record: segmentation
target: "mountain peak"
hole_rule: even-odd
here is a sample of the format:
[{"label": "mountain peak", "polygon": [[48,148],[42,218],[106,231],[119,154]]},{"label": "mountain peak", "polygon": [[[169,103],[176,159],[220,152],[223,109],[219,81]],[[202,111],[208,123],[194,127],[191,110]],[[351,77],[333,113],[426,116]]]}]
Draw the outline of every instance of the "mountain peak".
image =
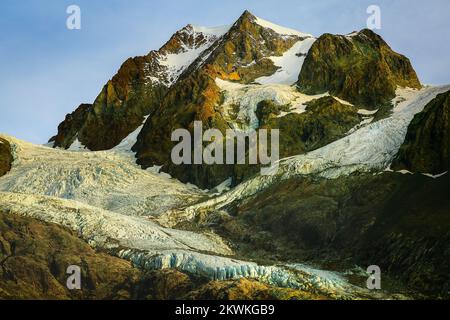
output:
[{"label": "mountain peak", "polygon": [[240,26],[244,26],[248,24],[257,25],[266,29],[269,29],[276,33],[280,35],[287,36],[312,37],[314,37],[310,34],[307,34],[294,29],[289,28],[282,26],[276,24],[261,18],[253,14],[246,9],[236,22],[235,25]]},{"label": "mountain peak", "polygon": [[257,17],[250,12],[251,11],[245,10],[241,15],[239,19],[237,20],[242,19],[253,19]]}]

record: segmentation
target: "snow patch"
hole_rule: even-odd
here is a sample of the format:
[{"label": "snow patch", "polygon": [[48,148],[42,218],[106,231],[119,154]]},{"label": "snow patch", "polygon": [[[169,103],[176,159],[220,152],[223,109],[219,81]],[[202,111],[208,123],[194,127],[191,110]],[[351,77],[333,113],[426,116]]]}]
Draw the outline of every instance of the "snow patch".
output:
[{"label": "snow patch", "polygon": [[137,141],[137,138],[145,123],[149,116],[145,116],[143,121],[141,125],[137,128],[125,138],[115,147],[112,150],[120,151],[125,152],[132,152],[131,149]]},{"label": "snow patch", "polygon": [[88,151],[90,150],[79,141],[78,136],[75,140],[67,150],[70,151]]},{"label": "snow patch", "polygon": [[[329,94],[313,95],[306,95],[301,93],[292,86],[280,84],[256,85],[252,84],[246,85],[231,82],[216,78],[216,83],[222,91],[224,91],[225,100],[221,107],[227,120],[233,128],[242,130],[255,129],[259,127],[259,121],[256,115],[256,111],[258,103],[264,100],[269,100],[274,102],[279,105],[290,105],[290,112],[285,112],[280,115],[283,116],[289,113],[300,113],[304,112],[306,107],[305,103],[318,98],[328,95]],[[236,110],[232,110],[235,106],[240,108],[235,116],[234,114]]]},{"label": "snow patch", "polygon": [[423,175],[424,175],[431,178],[436,179],[446,175],[449,172],[447,171],[440,174],[437,174],[435,175],[427,173],[423,173]]},{"label": "snow patch", "polygon": [[229,31],[232,25],[228,25],[213,27],[207,27],[195,25],[192,25],[193,30],[197,33],[201,33],[205,35],[211,35],[216,37],[219,38],[221,37]]},{"label": "snow patch", "polygon": [[273,62],[275,66],[280,67],[274,74],[270,76],[266,76],[255,79],[255,82],[262,84],[284,84],[291,85],[297,82],[302,67],[307,54],[310,49],[312,45],[316,40],[315,38],[307,38],[307,39],[300,41],[296,43],[288,50],[281,56],[277,56],[269,57]]},{"label": "snow patch", "polygon": [[262,27],[270,29],[281,35],[297,36],[302,37],[312,37],[312,35],[308,34],[292,29],[281,26],[268,21],[258,17],[254,17],[256,18],[255,22]]},{"label": "snow patch", "polygon": [[231,177],[227,179],[214,188],[213,187],[213,191],[217,191],[214,194],[210,195],[210,197],[222,194],[224,192],[229,190],[231,186],[232,182],[232,178]]},{"label": "snow patch", "polygon": [[[192,37],[194,39],[192,44],[183,43],[180,48],[179,52],[166,54],[156,53],[158,56],[157,63],[159,64],[160,70],[154,74],[150,74],[146,77],[147,81],[156,84],[161,83],[169,87],[173,85],[187,68],[206,50],[229,30],[230,26],[212,27],[206,27],[189,25],[178,32],[186,33],[188,37]],[[149,69],[150,65],[147,65],[147,69]]]},{"label": "snow patch", "polygon": [[373,115],[377,113],[379,109],[373,110],[359,109],[358,112],[358,114],[365,115],[363,116],[368,116]]}]

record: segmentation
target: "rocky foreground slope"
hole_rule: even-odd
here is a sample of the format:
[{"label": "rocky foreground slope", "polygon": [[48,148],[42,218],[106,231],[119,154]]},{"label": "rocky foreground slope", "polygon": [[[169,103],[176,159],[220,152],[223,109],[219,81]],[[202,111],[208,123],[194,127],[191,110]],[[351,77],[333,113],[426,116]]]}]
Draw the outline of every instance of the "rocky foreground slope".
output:
[{"label": "rocky foreground slope", "polygon": [[[2,281],[0,287],[0,299],[158,299],[314,299],[325,299],[326,297],[298,290],[274,287],[252,280],[243,279],[220,282],[193,276],[171,269],[150,271],[146,271],[133,267],[131,263],[103,252],[95,251],[70,231],[57,225],[1,212],[0,217],[0,277]],[[68,290],[66,285],[67,277],[66,270],[68,266],[74,264],[81,267],[81,280],[84,290]]]}]

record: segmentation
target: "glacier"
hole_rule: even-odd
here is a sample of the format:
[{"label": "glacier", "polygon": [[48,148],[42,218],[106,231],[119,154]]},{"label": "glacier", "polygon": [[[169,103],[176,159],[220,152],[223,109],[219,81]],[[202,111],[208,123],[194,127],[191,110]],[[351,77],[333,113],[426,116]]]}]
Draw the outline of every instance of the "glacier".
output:
[{"label": "glacier", "polygon": [[175,268],[214,280],[238,279],[243,277],[255,279],[273,285],[307,290],[339,299],[369,297],[374,295],[365,289],[351,285],[345,279],[334,274],[312,272],[313,268],[288,265],[264,265],[234,257],[234,253],[226,241],[212,231],[196,232],[176,229],[162,226],[159,219],[154,218],[155,212],[147,214],[151,208],[160,212],[166,210],[165,215],[177,210],[181,211],[197,196],[197,201],[210,196],[194,187],[155,173],[143,170],[133,163],[129,153],[123,153],[116,150],[93,152],[59,150],[32,144],[7,136],[1,135],[12,144],[14,159],[12,171],[0,178],[0,210],[7,213],[20,215],[63,226],[72,230],[94,248],[103,249],[114,255],[128,260],[140,268],[151,269]]}]

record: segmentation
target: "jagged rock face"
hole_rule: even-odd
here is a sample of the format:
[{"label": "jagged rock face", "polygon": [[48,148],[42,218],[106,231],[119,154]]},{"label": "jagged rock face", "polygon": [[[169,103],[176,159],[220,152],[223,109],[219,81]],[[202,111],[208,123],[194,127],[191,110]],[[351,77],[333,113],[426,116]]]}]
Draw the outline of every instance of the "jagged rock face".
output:
[{"label": "jagged rock face", "polygon": [[[272,25],[246,11],[232,26],[213,29],[198,28],[189,25],[179,31],[158,51],[153,51],[148,55],[127,60],[113,79],[107,84],[91,107],[77,111],[70,117],[60,127],[59,134],[54,138],[56,146],[69,147],[76,138],[91,151],[113,148],[142,123],[144,116],[148,117],[132,149],[136,154],[138,164],[145,168],[155,165],[162,165],[162,170],[184,182],[190,182],[202,187],[212,188],[232,176],[235,184],[255,172],[241,167],[243,175],[230,165],[174,165],[170,159],[171,151],[176,143],[171,141],[171,134],[175,129],[184,128],[192,132],[194,120],[202,121],[204,130],[211,128],[223,131],[238,124],[224,110],[225,93],[219,86],[216,80],[247,85],[276,74],[279,67],[272,58],[282,56],[297,45],[305,42],[305,48],[298,46],[297,59],[313,45],[305,60],[299,80],[300,88],[309,94],[328,91],[357,105],[378,108],[380,103],[387,103],[393,96],[397,85],[416,87],[420,86],[414,71],[406,58],[392,51],[379,36],[368,30],[349,36],[323,35],[315,44],[312,36]],[[309,112],[311,118],[293,114],[278,119],[272,115],[265,126],[287,130],[284,134],[282,156],[288,156],[314,149],[342,136],[355,125],[358,116],[352,111],[331,107]]]},{"label": "jagged rock face", "polygon": [[130,58],[123,64],[118,72],[103,88],[93,105],[83,105],[70,115],[66,119],[58,128],[58,135],[53,139],[56,147],[68,148],[76,138],[90,150],[103,150],[112,148],[121,142],[125,137],[142,124],[145,115],[148,115],[159,102],[161,97],[165,91],[164,85],[154,83],[148,78],[152,71],[152,67],[155,63],[155,52],[145,57]]},{"label": "jagged rock face", "polygon": [[418,172],[436,174],[440,174],[449,170],[450,166],[450,91],[439,95],[426,106],[423,111],[416,115],[410,125],[404,142],[400,149],[398,154],[391,167],[396,170],[405,169],[414,172]]},{"label": "jagged rock face", "polygon": [[10,171],[13,160],[10,143],[7,140],[0,138],[0,177],[6,174],[6,173]]},{"label": "jagged rock face", "polygon": [[[281,117],[281,112],[289,111],[289,106],[278,106],[270,101],[262,101],[258,106],[256,113],[262,129],[279,129],[279,152],[280,158],[284,158],[305,153],[317,149],[345,136],[349,131],[360,123],[363,118],[358,113],[358,109],[352,106],[342,104],[331,96],[327,96],[306,103],[306,111],[300,114],[294,113],[290,113]],[[238,183],[258,173],[260,167],[253,165],[238,165],[234,167],[233,177],[235,182]]]},{"label": "jagged rock face", "polygon": [[70,114],[68,114],[63,122],[59,124],[58,129],[58,134],[50,139],[49,142],[53,142],[55,147],[58,147],[66,149],[70,147],[77,137],[78,132],[80,131],[84,124],[86,120],[88,114],[92,107],[92,104],[81,104],[75,111]]},{"label": "jagged rock face", "polygon": [[[212,34],[204,34],[195,30],[192,26],[188,25],[173,35],[169,41],[158,51],[152,51],[145,56],[130,58],[123,63],[118,72],[102,89],[92,106],[83,105],[70,115],[66,119],[58,128],[58,134],[50,140],[55,142],[54,147],[68,148],[76,138],[90,150],[106,150],[118,145],[124,138],[142,124],[145,116],[152,114],[160,104],[169,87],[173,84],[188,65],[197,57],[200,52],[217,40],[217,36]],[[181,57],[181,61],[172,59],[174,54]]]},{"label": "jagged rock face", "polygon": [[375,109],[388,102],[394,97],[397,86],[416,88],[420,88],[420,83],[409,59],[393,51],[380,36],[367,29],[365,29],[358,33],[346,36],[325,34],[318,38],[309,51],[299,77],[298,84],[301,91],[310,94],[328,92],[352,103]]},{"label": "jagged rock face", "polygon": [[172,131],[179,128],[185,128],[192,131],[194,121],[198,120],[203,121],[204,129],[213,128],[223,131],[230,127],[218,108],[223,100],[221,92],[215,81],[216,77],[226,80],[248,83],[261,76],[273,74],[277,68],[268,57],[275,55],[280,55],[302,38],[295,35],[283,36],[256,23],[256,18],[246,11],[226,34],[200,56],[169,91],[157,111],[148,119],[139,136],[133,151],[137,152],[138,163],[145,167],[164,164],[163,169],[184,182],[191,182],[203,187],[214,187],[232,175],[233,166],[205,166],[191,165],[174,166],[170,160],[170,152],[175,144],[170,139]]},{"label": "jagged rock face", "polygon": [[216,218],[208,217],[208,226],[216,228],[218,233],[232,239],[243,254],[252,255],[257,259],[292,260],[293,258],[331,264],[344,261],[362,266],[379,265],[382,271],[414,289],[431,295],[449,297],[450,279],[448,272],[450,258],[448,249],[450,244],[450,197],[448,191],[450,184],[450,176],[446,175],[438,179],[433,179],[420,175],[404,175],[397,173],[384,173],[379,175],[365,174],[357,174],[332,180],[312,177],[292,178],[278,183],[250,198],[226,208],[230,215],[222,215],[218,212]]},{"label": "jagged rock face", "polygon": [[[305,112],[300,114],[292,113],[279,117],[281,110],[289,111],[287,106],[278,106],[270,101],[262,101],[259,105],[257,111],[262,129],[280,129],[280,138],[279,142],[281,158],[301,154],[316,149],[345,136],[349,131],[361,122],[362,118],[358,113],[358,109],[352,106],[343,104],[331,97],[326,97],[309,102]],[[212,188],[232,176],[233,184],[237,184],[257,173],[260,169],[258,165],[172,165],[170,159],[160,157],[164,154],[169,155],[173,144],[167,143],[167,149],[161,152],[161,145],[156,143],[143,147],[138,143],[155,141],[160,143],[169,132],[165,126],[159,137],[152,136],[158,124],[150,120],[144,127],[143,134],[147,125],[151,128],[150,137],[139,139],[135,147],[138,152],[139,161],[144,167],[152,164],[147,157],[154,158],[156,163],[166,163],[163,169],[184,182],[190,182],[204,188]],[[222,119],[221,113],[214,113],[214,117],[207,118],[212,128],[218,128],[227,129],[226,120]],[[169,127],[174,128],[183,127],[192,128],[192,123],[186,123],[180,122]],[[138,151],[145,148],[149,149],[149,153],[143,154]],[[176,120],[176,117],[169,117],[170,111],[166,119],[167,121]]]}]

